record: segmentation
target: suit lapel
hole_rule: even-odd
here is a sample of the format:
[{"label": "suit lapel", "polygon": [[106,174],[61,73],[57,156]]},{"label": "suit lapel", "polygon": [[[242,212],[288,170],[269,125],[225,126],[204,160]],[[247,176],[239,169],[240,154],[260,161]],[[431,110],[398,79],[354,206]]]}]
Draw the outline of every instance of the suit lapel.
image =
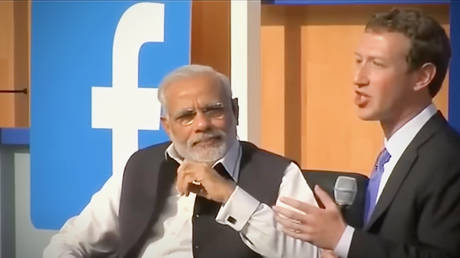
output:
[{"label": "suit lapel", "polygon": [[407,176],[410,173],[415,161],[417,160],[419,147],[425,143],[441,126],[447,123],[439,111],[425,124],[405,150],[396,164],[385,186],[368,223],[363,227],[367,231],[384,213],[389,207]]},{"label": "suit lapel", "polygon": [[388,208],[395,196],[404,180],[409,173],[413,164],[417,157],[417,153],[415,148],[409,144],[410,149],[406,149],[394,168],[385,186],[368,223],[364,226],[366,231],[384,212]]}]

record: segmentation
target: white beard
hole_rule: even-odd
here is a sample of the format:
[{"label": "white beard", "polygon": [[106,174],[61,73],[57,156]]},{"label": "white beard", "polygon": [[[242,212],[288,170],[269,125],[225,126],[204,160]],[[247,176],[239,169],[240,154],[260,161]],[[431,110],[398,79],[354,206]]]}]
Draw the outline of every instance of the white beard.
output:
[{"label": "white beard", "polygon": [[[186,144],[182,144],[175,141],[174,137],[170,136],[174,143],[174,147],[177,153],[181,156],[186,160],[194,161],[199,162],[212,163],[218,160],[223,157],[229,148],[227,136],[225,132],[221,131],[214,131],[214,132],[202,134],[194,138],[188,140]],[[220,137],[220,141],[215,144],[211,146],[205,146],[203,147],[198,144],[194,146],[194,143],[216,136]]]}]

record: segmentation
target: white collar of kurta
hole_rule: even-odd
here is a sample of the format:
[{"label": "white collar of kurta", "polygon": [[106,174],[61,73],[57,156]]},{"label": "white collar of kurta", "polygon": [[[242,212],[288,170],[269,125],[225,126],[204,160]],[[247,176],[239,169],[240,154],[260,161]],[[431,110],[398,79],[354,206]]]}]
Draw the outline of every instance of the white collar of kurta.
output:
[{"label": "white collar of kurta", "polygon": [[392,157],[400,157],[404,151],[416,135],[430,118],[437,113],[437,109],[434,104],[430,104],[418,114],[410,120],[394,133],[388,140],[385,137],[385,147]]},{"label": "white collar of kurta", "polygon": [[[230,148],[224,156],[220,159],[213,163],[213,168],[217,163],[222,163],[224,167],[234,180],[237,181],[238,175],[238,171],[239,173],[238,167],[241,157],[241,147],[239,141],[235,139]],[[174,143],[171,143],[168,147],[165,152],[165,158],[167,154],[168,155],[175,160],[180,164],[182,164],[183,160],[180,156],[176,151],[174,147]]]}]

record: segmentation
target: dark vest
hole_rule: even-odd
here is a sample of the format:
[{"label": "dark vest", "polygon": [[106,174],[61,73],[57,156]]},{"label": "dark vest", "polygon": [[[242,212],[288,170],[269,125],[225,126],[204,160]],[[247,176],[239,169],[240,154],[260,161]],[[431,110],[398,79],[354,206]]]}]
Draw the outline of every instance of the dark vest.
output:
[{"label": "dark vest", "polygon": [[[131,156],[126,165],[123,178],[119,212],[120,244],[119,253],[121,257],[137,257],[139,252],[152,232],[151,228],[157,220],[163,209],[165,201],[176,178],[177,163],[171,159],[165,159],[165,151],[170,143],[164,143],[140,150]],[[240,172],[237,184],[256,199],[271,206],[275,204],[284,172],[290,161],[280,156],[259,149],[253,144],[246,142],[241,142],[242,148],[242,158],[240,164]],[[195,216],[192,220],[194,229],[200,224],[200,234],[193,234],[193,253],[195,258],[254,257],[260,257],[242,242],[239,233],[228,226],[217,223],[214,216],[201,217]]]}]

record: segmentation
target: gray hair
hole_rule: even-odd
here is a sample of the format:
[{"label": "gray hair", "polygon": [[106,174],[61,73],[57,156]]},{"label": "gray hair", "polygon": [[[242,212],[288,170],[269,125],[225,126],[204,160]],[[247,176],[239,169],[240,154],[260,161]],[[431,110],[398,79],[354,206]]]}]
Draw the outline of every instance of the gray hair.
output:
[{"label": "gray hair", "polygon": [[169,85],[180,80],[188,78],[192,78],[200,75],[207,74],[212,76],[217,79],[220,84],[224,89],[226,96],[231,102],[232,94],[230,82],[227,76],[215,70],[210,66],[195,64],[191,64],[182,66],[174,70],[165,76],[158,87],[158,99],[161,104],[162,108],[162,116],[166,115],[166,106],[165,91]]}]

